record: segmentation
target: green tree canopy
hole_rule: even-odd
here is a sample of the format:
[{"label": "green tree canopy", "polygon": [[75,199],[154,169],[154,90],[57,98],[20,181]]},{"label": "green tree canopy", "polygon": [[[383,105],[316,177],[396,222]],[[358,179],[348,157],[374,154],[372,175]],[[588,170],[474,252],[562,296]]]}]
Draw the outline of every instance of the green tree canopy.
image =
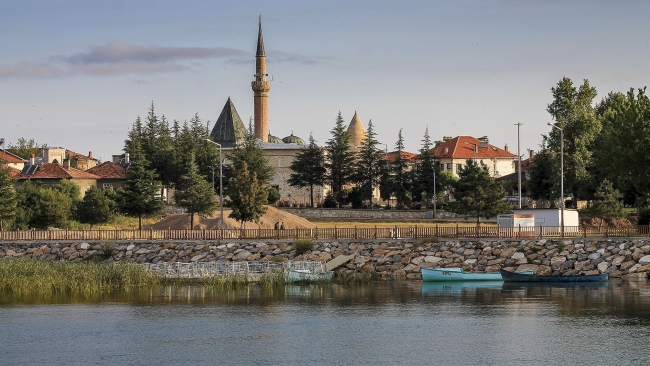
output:
[{"label": "green tree canopy", "polygon": [[14,182],[9,175],[9,170],[0,165],[0,231],[5,230],[5,227],[9,227],[16,215],[18,199],[14,186]]},{"label": "green tree canopy", "polygon": [[32,154],[39,157],[41,150],[47,148],[47,144],[39,144],[35,142],[33,138],[27,140],[22,137],[18,139],[16,144],[9,143],[9,149],[11,149],[12,153],[26,160],[29,160]]},{"label": "green tree canopy", "polygon": [[288,181],[289,185],[302,188],[309,187],[310,193],[310,205],[314,208],[313,189],[314,186],[321,186],[324,184],[326,171],[323,152],[320,147],[317,146],[313,136],[310,135],[308,146],[296,155],[290,166],[291,172]]},{"label": "green tree canopy", "polygon": [[208,216],[212,215],[217,208],[214,192],[210,183],[200,174],[197,165],[192,157],[190,164],[188,173],[181,177],[180,184],[175,193],[174,198],[177,206],[185,208],[190,217],[190,228],[194,230],[194,214]]},{"label": "green tree canopy", "polygon": [[224,167],[224,174],[226,182],[224,186],[227,195],[231,196],[229,186],[233,178],[237,175],[239,170],[243,169],[245,163],[249,172],[255,175],[257,180],[263,185],[269,184],[275,172],[273,168],[270,164],[259,144],[259,140],[255,137],[252,126],[250,124],[242,143],[237,145],[228,155],[230,163]]},{"label": "green tree canopy", "polygon": [[240,169],[235,170],[229,185],[228,194],[232,202],[231,206],[232,210],[230,217],[241,222],[244,230],[246,226],[246,222],[253,221],[257,221],[266,211],[266,205],[268,194],[268,187],[265,183],[257,178],[256,173],[249,171],[247,162],[243,161]]},{"label": "green tree canopy", "polygon": [[595,199],[592,206],[589,211],[594,215],[603,218],[622,217],[624,216],[623,205],[619,198],[620,194],[618,190],[614,189],[612,183],[605,179],[602,182],[595,194]]},{"label": "green tree canopy", "polygon": [[449,203],[449,207],[451,211],[459,214],[477,217],[477,226],[481,217],[490,218],[502,213],[511,211],[511,207],[504,202],[505,193],[500,182],[496,180],[490,175],[489,168],[481,162],[480,165],[471,159],[467,159],[465,167],[461,167],[458,173],[459,177],[455,183],[453,193],[455,201]]},{"label": "green tree canopy", "polygon": [[78,221],[82,223],[90,224],[91,231],[95,224],[101,224],[109,222],[115,215],[116,207],[116,203],[107,195],[105,191],[94,185],[85,193],[84,199],[77,205],[75,212],[75,216]]},{"label": "green tree canopy", "polygon": [[402,136],[402,129],[400,129],[398,135],[398,139],[395,145],[396,153],[395,158],[391,164],[392,176],[393,183],[392,186],[392,192],[395,197],[398,208],[402,208],[407,194],[410,190],[412,182],[411,182],[408,162],[403,158],[404,144],[404,140]]},{"label": "green tree canopy", "polygon": [[371,200],[372,198],[374,187],[379,185],[382,173],[381,165],[382,160],[380,156],[381,151],[376,147],[380,144],[376,139],[376,134],[371,120],[370,119],[364,140],[362,140],[354,167],[354,180],[358,185],[362,199],[366,199]]},{"label": "green tree canopy", "polygon": [[355,158],[354,153],[350,150],[349,139],[350,138],[345,127],[345,123],[339,111],[334,127],[330,132],[332,137],[326,142],[326,153],[327,151],[325,166],[327,168],[326,181],[331,185],[333,193],[336,197],[342,189],[344,185],[352,181],[354,171],[353,166]]},{"label": "green tree canopy", "polygon": [[54,188],[38,183],[34,184],[30,181],[26,181],[17,189],[18,207],[16,218],[16,226],[21,229],[38,228],[44,229],[50,227],[62,228],[66,226],[71,213],[72,202],[69,196]]}]

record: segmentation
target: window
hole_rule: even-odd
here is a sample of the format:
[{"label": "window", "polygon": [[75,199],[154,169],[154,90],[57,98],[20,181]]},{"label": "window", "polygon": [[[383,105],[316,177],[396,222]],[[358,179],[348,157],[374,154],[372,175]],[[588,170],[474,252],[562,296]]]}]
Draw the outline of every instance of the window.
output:
[{"label": "window", "polygon": [[447,170],[450,171],[452,170],[452,163],[447,163]]},{"label": "window", "polygon": [[112,183],[103,183],[103,189],[107,189],[112,190],[113,188],[113,187]]},{"label": "window", "polygon": [[444,172],[445,168],[445,164],[443,163],[441,163],[439,164],[440,170],[443,170]]},{"label": "window", "polygon": [[456,169],[458,173],[461,169],[462,168],[462,164],[456,164]]},{"label": "window", "polygon": [[283,157],[279,157],[279,161],[278,166],[280,167],[284,167],[284,159]]}]

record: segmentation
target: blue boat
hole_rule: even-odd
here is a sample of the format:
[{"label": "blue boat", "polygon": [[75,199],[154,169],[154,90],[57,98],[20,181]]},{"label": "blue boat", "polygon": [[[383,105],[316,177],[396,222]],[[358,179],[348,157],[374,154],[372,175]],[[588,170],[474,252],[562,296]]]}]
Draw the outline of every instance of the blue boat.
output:
[{"label": "blue boat", "polygon": [[422,279],[427,282],[442,281],[502,281],[502,275],[498,272],[466,272],[461,269],[463,268],[454,267],[456,268],[437,268],[435,269],[421,268]]},{"label": "blue boat", "polygon": [[561,276],[545,276],[523,273],[518,273],[507,271],[502,269],[500,272],[504,281],[509,282],[593,282],[606,281],[609,279],[608,274],[592,275],[583,275]]}]

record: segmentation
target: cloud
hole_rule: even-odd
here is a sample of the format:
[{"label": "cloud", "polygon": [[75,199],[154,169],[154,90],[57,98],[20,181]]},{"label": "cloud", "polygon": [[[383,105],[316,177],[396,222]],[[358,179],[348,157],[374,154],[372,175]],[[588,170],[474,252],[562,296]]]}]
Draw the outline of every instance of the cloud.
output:
[{"label": "cloud", "polygon": [[15,65],[6,65],[0,64],[0,78],[23,78],[27,79],[44,78],[51,78],[61,76],[66,74],[65,70],[59,67],[43,63],[35,63],[23,61]]},{"label": "cloud", "polygon": [[68,56],[56,56],[52,58],[74,65],[116,64],[137,62],[150,63],[164,63],[185,60],[190,60],[214,58],[237,58],[250,57],[251,53],[231,48],[217,47],[208,48],[200,47],[162,47],[154,45],[150,46],[141,46],[119,41],[113,41],[103,46],[92,47],[89,51]]},{"label": "cloud", "polygon": [[109,75],[134,74],[149,74],[171,72],[181,71],[187,69],[187,67],[176,63],[170,64],[157,64],[135,63],[124,63],[122,64],[100,65],[82,65],[71,68],[70,70],[72,74],[83,74],[100,76]]}]

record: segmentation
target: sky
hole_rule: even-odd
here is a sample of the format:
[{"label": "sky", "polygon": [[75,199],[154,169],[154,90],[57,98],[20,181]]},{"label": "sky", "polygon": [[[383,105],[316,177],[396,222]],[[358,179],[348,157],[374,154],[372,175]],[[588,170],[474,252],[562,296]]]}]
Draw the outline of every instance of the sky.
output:
[{"label": "sky", "polygon": [[366,128],[371,119],[382,149],[393,150],[401,128],[407,151],[418,152],[426,128],[434,141],[449,135],[488,136],[490,143],[517,153],[517,123],[520,123],[521,152],[540,149],[541,135],[549,132],[547,106],[552,100],[551,89],[565,75],[579,85],[586,79],[598,90],[597,102],[610,92],[641,88],[650,84],[650,1],[605,0],[365,1],[343,0],[314,1],[82,0],[4,0],[0,2],[0,137],[13,144],[21,137],[83,153],[91,152],[103,161],[121,153],[127,133],[138,116],[145,117],[153,102],[156,113],[170,120],[188,121],[196,114],[212,126],[229,96],[245,123],[253,114],[253,94],[250,84],[253,78],[259,14],[262,18],[268,72],[273,81],[269,96],[269,130],[280,138],[293,134],[307,139],[311,133],[320,145],[328,140],[339,110],[347,124],[357,111]]}]

